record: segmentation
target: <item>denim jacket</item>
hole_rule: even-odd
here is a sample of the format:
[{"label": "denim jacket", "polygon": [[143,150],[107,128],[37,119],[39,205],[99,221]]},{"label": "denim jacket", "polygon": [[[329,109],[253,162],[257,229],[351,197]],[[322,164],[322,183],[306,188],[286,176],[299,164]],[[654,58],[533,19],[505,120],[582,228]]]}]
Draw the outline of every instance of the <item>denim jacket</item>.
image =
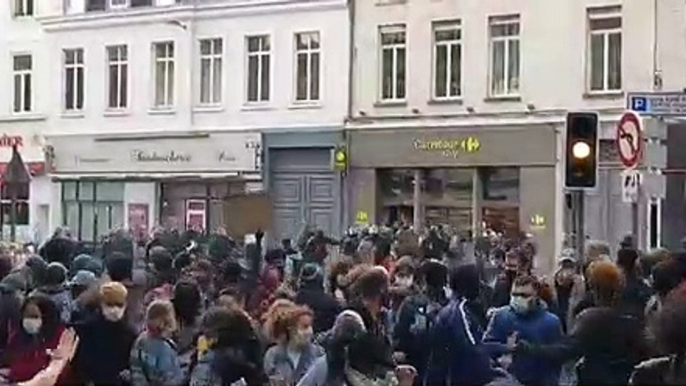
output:
[{"label": "denim jacket", "polygon": [[185,377],[176,348],[172,342],[162,338],[149,336],[145,331],[138,338],[132,347],[130,364],[131,370],[132,386],[179,386],[184,383]]},{"label": "denim jacket", "polygon": [[266,352],[264,360],[264,370],[267,376],[277,376],[289,381],[291,383],[295,384],[305,375],[316,359],[324,354],[322,348],[313,344],[308,344],[301,353],[298,363],[293,363],[288,353],[286,345],[277,345],[273,346]]}]

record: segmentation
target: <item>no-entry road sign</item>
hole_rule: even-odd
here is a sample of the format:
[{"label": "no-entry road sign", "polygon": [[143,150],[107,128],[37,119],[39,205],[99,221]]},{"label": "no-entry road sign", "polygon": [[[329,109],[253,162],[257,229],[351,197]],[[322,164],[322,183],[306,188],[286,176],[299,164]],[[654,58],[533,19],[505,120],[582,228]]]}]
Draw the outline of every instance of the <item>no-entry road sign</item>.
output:
[{"label": "no-entry road sign", "polygon": [[616,141],[620,160],[626,168],[634,168],[639,163],[643,147],[642,121],[639,115],[632,111],[628,111],[622,115],[616,130]]}]

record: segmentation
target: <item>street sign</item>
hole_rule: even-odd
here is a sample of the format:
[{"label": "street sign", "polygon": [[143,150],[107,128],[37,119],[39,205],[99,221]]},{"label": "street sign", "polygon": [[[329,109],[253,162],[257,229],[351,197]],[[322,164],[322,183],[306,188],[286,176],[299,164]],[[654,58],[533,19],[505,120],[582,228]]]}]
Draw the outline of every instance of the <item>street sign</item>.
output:
[{"label": "street sign", "polygon": [[652,116],[686,116],[686,94],[681,92],[644,92],[640,93],[629,93],[627,96],[627,108],[636,112],[641,115]]},{"label": "street sign", "polygon": [[642,181],[642,177],[640,172],[636,170],[630,169],[622,172],[621,176],[622,190],[622,201],[626,203],[635,203],[638,201],[639,193],[639,187]]},{"label": "street sign", "polygon": [[617,126],[616,135],[616,142],[618,149],[619,159],[626,168],[635,168],[639,162],[643,146],[642,127],[642,122],[640,116],[633,112],[625,112],[622,116]]}]

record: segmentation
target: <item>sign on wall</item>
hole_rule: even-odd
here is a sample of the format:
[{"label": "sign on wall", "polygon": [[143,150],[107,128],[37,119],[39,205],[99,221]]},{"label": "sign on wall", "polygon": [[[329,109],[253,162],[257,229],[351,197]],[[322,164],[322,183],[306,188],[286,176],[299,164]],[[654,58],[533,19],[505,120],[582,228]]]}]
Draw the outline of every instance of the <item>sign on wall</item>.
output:
[{"label": "sign on wall", "polygon": [[135,172],[197,172],[201,173],[218,172],[252,172],[260,170],[261,156],[261,136],[257,133],[216,133],[191,136],[152,136],[148,138],[137,137],[133,138],[82,136],[62,136],[48,138],[48,142],[54,149],[54,171],[58,173],[112,173]]}]

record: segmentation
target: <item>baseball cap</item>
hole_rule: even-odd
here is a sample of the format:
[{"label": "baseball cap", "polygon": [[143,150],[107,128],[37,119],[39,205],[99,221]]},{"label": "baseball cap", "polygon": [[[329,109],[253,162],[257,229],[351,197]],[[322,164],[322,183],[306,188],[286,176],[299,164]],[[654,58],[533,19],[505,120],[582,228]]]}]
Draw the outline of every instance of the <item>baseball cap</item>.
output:
[{"label": "baseball cap", "polygon": [[574,249],[568,248],[563,250],[558,260],[559,263],[567,262],[576,263],[577,261],[576,251]]}]

